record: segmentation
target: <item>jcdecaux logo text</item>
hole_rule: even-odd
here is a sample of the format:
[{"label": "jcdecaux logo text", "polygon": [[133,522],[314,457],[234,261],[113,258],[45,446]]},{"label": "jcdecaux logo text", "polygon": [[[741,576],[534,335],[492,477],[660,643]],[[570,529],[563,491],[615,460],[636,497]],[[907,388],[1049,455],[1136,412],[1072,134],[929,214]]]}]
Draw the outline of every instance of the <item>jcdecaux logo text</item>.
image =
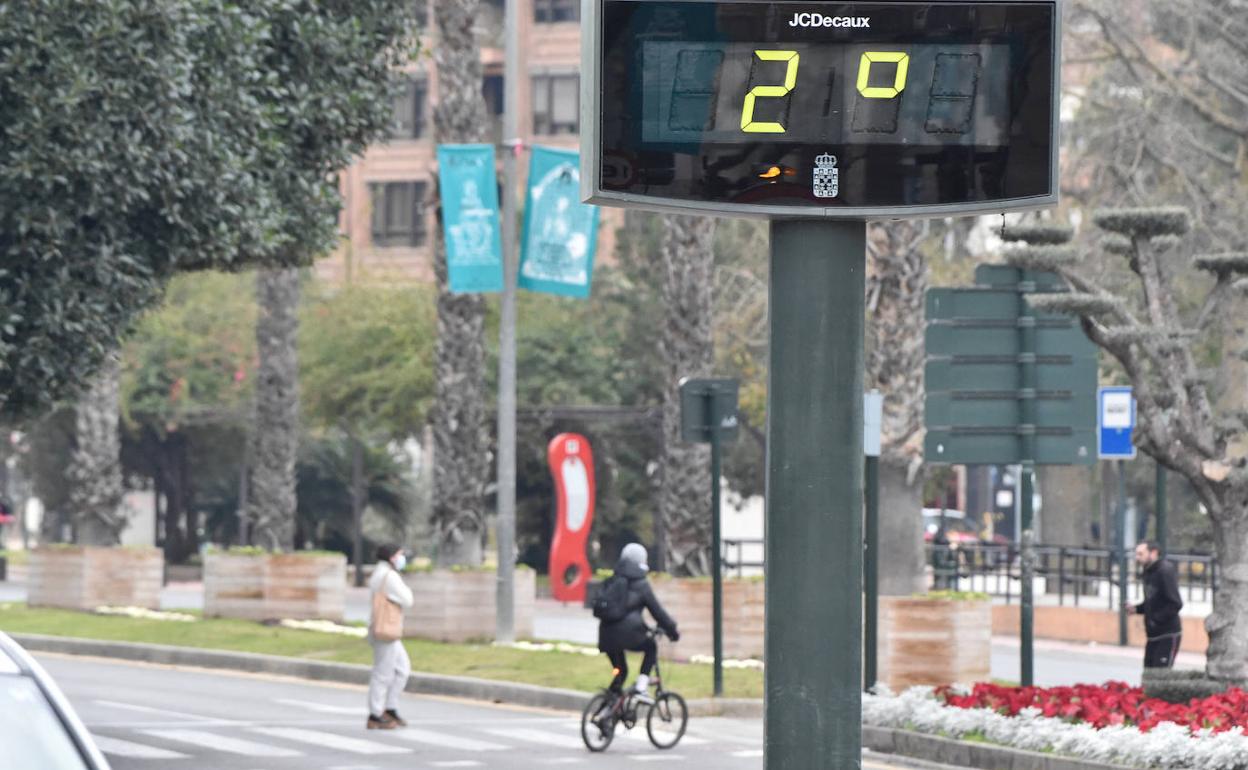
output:
[{"label": "jcdecaux logo text", "polygon": [[823,27],[842,28],[870,28],[870,17],[832,17],[817,13],[804,12],[795,14],[789,26],[813,28]]}]

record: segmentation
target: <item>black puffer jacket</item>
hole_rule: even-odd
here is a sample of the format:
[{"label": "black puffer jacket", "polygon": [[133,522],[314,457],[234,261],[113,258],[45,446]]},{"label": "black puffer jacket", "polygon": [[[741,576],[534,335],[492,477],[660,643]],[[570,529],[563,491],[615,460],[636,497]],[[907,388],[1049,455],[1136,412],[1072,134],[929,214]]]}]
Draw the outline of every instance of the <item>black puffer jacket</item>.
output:
[{"label": "black puffer jacket", "polygon": [[660,627],[670,636],[676,634],[676,623],[657,600],[643,570],[634,562],[622,559],[616,566],[615,574],[628,578],[628,612],[621,620],[611,623],[600,621],[598,646],[600,651],[637,649],[646,641],[646,624],[643,617],[643,610],[648,610]]},{"label": "black puffer jacket", "polygon": [[1145,601],[1137,605],[1136,609],[1138,613],[1143,615],[1148,638],[1183,632],[1179,613],[1183,606],[1178,584],[1177,571],[1173,563],[1165,560],[1158,560],[1144,569],[1143,574]]}]

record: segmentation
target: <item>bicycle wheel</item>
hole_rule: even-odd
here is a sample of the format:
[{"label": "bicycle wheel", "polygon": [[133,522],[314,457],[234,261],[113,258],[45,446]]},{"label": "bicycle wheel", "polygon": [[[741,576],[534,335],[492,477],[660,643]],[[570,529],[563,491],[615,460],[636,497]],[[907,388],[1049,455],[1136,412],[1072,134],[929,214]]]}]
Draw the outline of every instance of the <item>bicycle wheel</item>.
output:
[{"label": "bicycle wheel", "polygon": [[592,752],[602,752],[610,745],[614,736],[616,721],[613,711],[614,701],[607,693],[599,693],[592,698],[583,711],[581,722],[581,734],[586,747]]},{"label": "bicycle wheel", "polygon": [[660,749],[668,749],[674,747],[684,735],[687,725],[688,713],[684,698],[675,692],[665,692],[657,696],[656,701],[651,707],[646,722],[648,736],[653,745]]}]

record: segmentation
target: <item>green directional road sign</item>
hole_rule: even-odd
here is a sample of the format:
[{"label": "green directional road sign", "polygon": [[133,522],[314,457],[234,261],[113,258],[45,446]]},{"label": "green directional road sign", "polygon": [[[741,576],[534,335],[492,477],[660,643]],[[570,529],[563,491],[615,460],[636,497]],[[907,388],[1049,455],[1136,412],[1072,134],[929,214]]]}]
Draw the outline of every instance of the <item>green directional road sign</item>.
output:
[{"label": "green directional road sign", "polygon": [[[1032,315],[1023,304],[1025,293],[1063,290],[1057,276],[1045,273],[1023,273],[1011,267],[992,265],[977,269],[977,287],[929,290],[926,300],[926,426],[925,455],[928,462],[959,464],[1015,464],[1029,459],[1039,464],[1090,464],[1096,461],[1096,433],[1097,348],[1085,336],[1076,318],[1060,315]],[[1035,383],[1031,388],[1023,385],[1023,363],[1035,362]],[[1034,330],[1031,352],[1022,350],[1024,323]],[[1034,436],[1034,457],[1024,457],[1024,436]],[[1029,400],[1035,405],[1032,421],[1025,419],[1025,405]]]}]

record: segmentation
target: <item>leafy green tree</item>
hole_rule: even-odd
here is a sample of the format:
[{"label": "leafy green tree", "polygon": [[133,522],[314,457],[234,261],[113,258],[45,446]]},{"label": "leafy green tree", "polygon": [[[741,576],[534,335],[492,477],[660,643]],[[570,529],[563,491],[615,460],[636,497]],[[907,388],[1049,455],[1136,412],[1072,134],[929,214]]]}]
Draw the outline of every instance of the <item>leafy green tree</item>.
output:
[{"label": "leafy green tree", "polygon": [[315,426],[341,429],[384,439],[403,439],[421,433],[433,401],[433,363],[435,299],[429,287],[349,286],[335,290],[314,283],[301,311],[301,384],[305,417]]},{"label": "leafy green tree", "polygon": [[[253,330],[258,309],[246,275],[204,272],[174,278],[159,309],[144,315],[124,343],[121,397],[124,427],[122,461],[127,474],[147,479],[160,498],[166,559],[180,563],[198,549],[200,527],[221,529],[228,509],[229,532],[235,532],[240,472],[245,470],[246,456],[237,449],[244,444],[256,371],[256,351]],[[200,521],[202,512],[213,513],[213,521]]]},{"label": "leafy green tree", "polygon": [[[156,302],[169,276],[180,270],[257,265],[280,269],[308,262],[334,242],[337,197],[332,175],[387,128],[393,72],[406,55],[411,16],[406,0],[270,0],[243,8],[223,0],[127,0],[88,4],[53,0],[0,6],[0,184],[0,417],[22,420],[80,389],[113,351],[139,312]],[[293,442],[290,409],[261,409],[286,424],[263,425],[257,486],[290,505],[256,513],[265,522],[293,518]],[[92,505],[113,496],[111,474],[85,473],[79,482],[102,484],[75,497]],[[112,418],[103,402],[92,397],[92,416],[80,424],[101,425]],[[82,468],[111,468],[111,459],[79,456]],[[279,366],[265,382],[294,381],[294,371]],[[79,442],[80,453],[93,446],[109,452],[115,441]],[[113,521],[115,514],[102,509],[86,515]],[[115,392],[111,382],[100,383],[99,394]],[[275,389],[282,398],[295,392],[294,386]]]},{"label": "leafy green tree", "polygon": [[[362,531],[365,507],[370,504],[368,470],[380,449],[369,445],[376,441],[402,440],[418,434],[426,421],[433,395],[433,346],[436,310],[432,293],[423,287],[349,286],[333,293],[322,289],[306,303],[302,313],[301,384],[304,395],[304,411],[314,425],[344,434],[350,447],[349,460],[350,493],[348,504],[353,562],[361,568],[365,555]],[[390,509],[407,511],[410,506]]]}]

